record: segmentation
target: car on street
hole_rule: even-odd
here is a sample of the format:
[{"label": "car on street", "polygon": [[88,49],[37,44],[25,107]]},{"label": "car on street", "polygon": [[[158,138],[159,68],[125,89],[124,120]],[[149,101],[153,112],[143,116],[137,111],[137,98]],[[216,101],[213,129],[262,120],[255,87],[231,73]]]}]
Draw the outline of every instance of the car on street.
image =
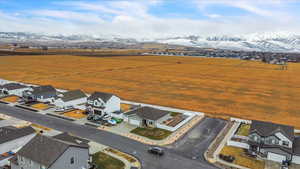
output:
[{"label": "car on street", "polygon": [[162,148],[158,147],[150,147],[148,150],[149,153],[161,156],[164,155],[164,152]]}]

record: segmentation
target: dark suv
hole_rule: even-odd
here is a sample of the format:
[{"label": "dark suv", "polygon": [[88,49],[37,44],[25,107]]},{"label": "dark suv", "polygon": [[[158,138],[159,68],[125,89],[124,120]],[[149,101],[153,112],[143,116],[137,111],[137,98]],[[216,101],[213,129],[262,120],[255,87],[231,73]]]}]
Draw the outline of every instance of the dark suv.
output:
[{"label": "dark suv", "polygon": [[162,148],[158,147],[150,147],[148,150],[149,153],[161,156],[164,155],[164,152]]}]

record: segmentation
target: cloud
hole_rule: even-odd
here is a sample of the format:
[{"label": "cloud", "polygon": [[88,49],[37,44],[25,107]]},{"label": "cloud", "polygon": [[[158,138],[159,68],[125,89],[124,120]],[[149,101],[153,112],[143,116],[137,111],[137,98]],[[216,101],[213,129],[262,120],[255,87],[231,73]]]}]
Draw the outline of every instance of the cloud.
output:
[{"label": "cloud", "polygon": [[282,6],[283,5],[287,3],[291,3],[295,1],[293,1],[285,0],[287,1],[277,0],[195,0],[194,2],[196,3],[201,10],[203,10],[207,7],[210,6],[214,6],[218,5],[227,6],[238,8],[251,13],[262,16],[272,16],[272,15],[274,12],[274,7]]},{"label": "cloud", "polygon": [[99,15],[92,13],[85,13],[69,11],[59,10],[37,10],[32,12],[30,12],[34,15],[44,17],[50,17],[64,19],[77,21],[86,22],[93,22],[97,23],[98,22],[103,22],[103,21],[99,16]]},{"label": "cloud", "polygon": [[[285,8],[286,1],[256,0],[251,1],[241,0],[237,1],[229,0],[208,0],[196,0],[192,2],[188,1],[196,10],[198,9],[203,16],[198,18],[187,18],[175,16],[165,18],[157,15],[150,10],[160,6],[167,5],[166,1],[160,0],[150,1],[152,0],[132,0],[130,1],[118,0],[112,1],[94,1],[90,2],[84,1],[63,1],[53,3],[51,9],[44,7],[37,10],[33,10],[6,12],[0,10],[0,25],[6,25],[0,27],[0,31],[40,32],[47,33],[74,34],[87,34],[107,36],[114,35],[118,35],[123,37],[142,38],[158,38],[175,36],[199,35],[203,36],[219,34],[225,34],[232,35],[257,32],[276,31],[285,31],[298,32],[300,26],[299,22],[295,22],[298,17],[288,10],[290,8]],[[220,11],[209,11],[207,8],[211,6],[217,6],[221,9],[224,5],[245,10],[250,13],[246,15],[242,15],[230,16],[218,13]],[[270,12],[276,8],[276,12]],[[167,6],[171,9],[174,6]]]}]

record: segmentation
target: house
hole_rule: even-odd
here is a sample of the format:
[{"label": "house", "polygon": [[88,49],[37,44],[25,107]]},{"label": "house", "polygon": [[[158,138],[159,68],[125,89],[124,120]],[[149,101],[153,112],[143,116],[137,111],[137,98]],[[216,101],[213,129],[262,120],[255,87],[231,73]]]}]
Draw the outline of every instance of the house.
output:
[{"label": "house", "polygon": [[249,152],[253,155],[257,155],[268,160],[279,162],[289,161],[291,162],[300,163],[299,152],[299,139],[295,139],[294,134],[294,127],[290,126],[265,122],[253,120],[250,129],[249,136]]},{"label": "house", "polygon": [[0,88],[0,95],[8,96],[9,95],[15,95],[21,97],[23,92],[24,91],[29,89],[29,87],[21,84],[15,83],[6,83],[8,84],[1,85]]},{"label": "house", "polygon": [[295,138],[293,146],[293,152],[292,163],[299,164],[300,164],[300,137],[296,138]]},{"label": "house", "polygon": [[86,140],[81,139],[70,135],[66,133],[57,136],[51,137],[38,134],[22,148],[21,148],[11,160],[11,169],[88,169],[90,157],[89,152],[89,147]]},{"label": "house", "polygon": [[169,118],[169,116],[170,112],[150,107],[144,106],[145,107],[140,107],[133,110],[124,114],[124,121],[128,122],[130,124],[142,127],[157,127],[159,123]]},{"label": "house", "polygon": [[113,116],[115,112],[120,112],[120,102],[121,102],[120,98],[113,94],[109,93],[98,92],[94,92],[92,95],[87,98],[87,111],[93,113],[102,115],[105,114],[105,113]]},{"label": "house", "polygon": [[6,156],[0,156],[0,166],[3,166],[8,164],[9,163],[8,161],[12,156],[12,154],[7,153],[10,152],[15,152],[22,147],[27,143],[36,135],[35,130],[31,127],[18,128],[11,126],[0,127],[0,154],[9,154]]},{"label": "house", "polygon": [[36,135],[36,134],[35,130],[31,127],[30,126],[21,128],[18,128],[11,126],[0,127],[0,154],[15,150],[23,146],[24,145]]},{"label": "house", "polygon": [[60,94],[62,95],[58,95],[58,97],[54,102],[54,103],[58,109],[64,109],[73,108],[80,105],[86,104],[87,100],[87,95],[83,92],[80,90],[73,90]]},{"label": "house", "polygon": [[32,87],[29,89],[23,92],[23,99],[28,102],[28,101],[32,101],[49,102],[54,102],[54,97],[58,96],[57,95],[57,92],[55,88],[50,85],[46,85],[44,86]]}]

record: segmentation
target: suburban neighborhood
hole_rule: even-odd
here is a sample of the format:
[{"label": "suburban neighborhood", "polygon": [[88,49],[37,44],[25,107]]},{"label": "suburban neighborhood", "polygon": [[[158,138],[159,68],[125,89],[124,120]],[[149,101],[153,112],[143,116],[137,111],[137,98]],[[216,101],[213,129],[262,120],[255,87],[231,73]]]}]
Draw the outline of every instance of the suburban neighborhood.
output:
[{"label": "suburban neighborhood", "polygon": [[[123,100],[118,95],[98,91],[91,94],[85,93],[81,89],[67,91],[61,89],[57,89],[50,85],[39,86],[2,80],[0,84],[1,97],[0,101],[2,105],[14,107],[32,114],[38,114],[78,125],[83,125],[114,134],[151,146],[168,147],[169,145],[174,146],[193,133],[196,127],[208,120],[204,113],[134,102]],[[203,156],[209,168],[220,168],[227,167],[244,169],[249,168],[257,169],[283,167],[298,168],[300,164],[300,140],[294,127],[262,121],[253,121],[231,118],[219,129],[203,152],[197,156]],[[64,131],[52,131],[53,129],[26,121],[20,126],[11,120],[16,118],[8,115],[1,109],[4,114],[0,118],[0,131],[1,141],[0,148],[1,152],[0,165],[5,168],[20,169],[52,168],[57,169],[88,169],[97,168],[95,161],[95,149],[99,149],[99,153],[105,152],[99,143],[89,144],[93,141],[73,135]],[[152,153],[162,154],[164,148],[153,148]],[[134,168],[128,161],[124,163],[122,157],[115,156],[123,163]],[[138,163],[137,168],[143,167]]]}]

